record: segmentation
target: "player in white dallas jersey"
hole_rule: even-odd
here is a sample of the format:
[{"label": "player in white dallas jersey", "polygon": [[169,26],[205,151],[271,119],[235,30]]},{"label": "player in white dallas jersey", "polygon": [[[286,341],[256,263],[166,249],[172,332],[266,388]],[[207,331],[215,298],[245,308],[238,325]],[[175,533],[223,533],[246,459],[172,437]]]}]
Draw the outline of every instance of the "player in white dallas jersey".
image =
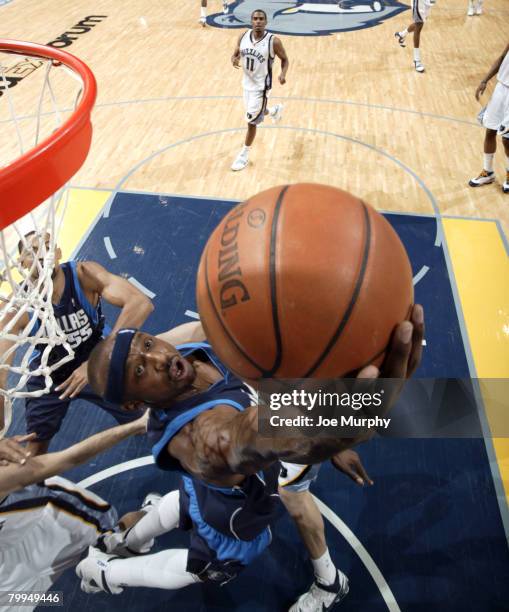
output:
[{"label": "player in white dallas jersey", "polygon": [[[77,564],[82,553],[104,533],[113,530],[117,519],[116,511],[101,498],[65,479],[52,476],[75,467],[132,435],[145,433],[147,418],[144,416],[137,420],[99,433],[63,451],[32,457],[20,443],[31,440],[35,434],[0,440],[0,592],[13,591],[46,591],[64,570]],[[11,609],[6,601],[0,600],[0,609],[4,612]],[[36,605],[22,607],[25,611]],[[134,522],[141,517],[132,517]]]},{"label": "player in white dallas jersey", "polygon": [[267,98],[272,85],[272,65],[276,54],[281,61],[281,72],[278,78],[282,86],[286,81],[286,75],[289,65],[288,57],[280,39],[266,31],[267,21],[266,13],[261,10],[255,10],[251,16],[252,29],[245,32],[239,38],[232,58],[232,63],[235,68],[239,68],[242,61],[243,75],[244,101],[246,110],[247,132],[244,145],[230,168],[235,171],[241,170],[247,166],[250,148],[255,138],[257,127],[264,119],[265,115],[269,114],[276,123],[280,120],[283,106],[279,104],[267,109]]}]

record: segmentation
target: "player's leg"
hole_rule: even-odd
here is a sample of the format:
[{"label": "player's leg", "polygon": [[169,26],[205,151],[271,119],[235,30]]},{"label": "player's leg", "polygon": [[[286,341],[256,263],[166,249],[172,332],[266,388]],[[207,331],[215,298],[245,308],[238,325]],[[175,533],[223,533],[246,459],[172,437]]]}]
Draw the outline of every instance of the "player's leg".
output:
[{"label": "player's leg", "polygon": [[482,124],[486,129],[484,144],[483,169],[479,175],[468,182],[471,187],[476,187],[489,184],[495,181],[495,176],[493,167],[494,157],[497,146],[497,131],[503,123],[505,118],[506,110],[509,105],[509,97],[507,94],[507,88],[501,83],[497,83],[489,102],[482,114]]},{"label": "player's leg", "polygon": [[415,24],[413,23],[408,26],[408,27],[401,31],[397,31],[394,35],[396,38],[401,47],[405,47],[406,45],[405,41],[406,37],[409,33],[413,32],[415,28]]},{"label": "player's leg", "polygon": [[257,126],[262,123],[266,112],[267,99],[265,91],[248,91],[244,90],[244,101],[246,113],[246,118],[248,122],[246,135],[244,145],[238,154],[231,167],[232,171],[239,171],[245,168],[249,162],[249,158],[250,148],[253,143],[256,136]]},{"label": "player's leg", "polygon": [[483,1],[485,0],[477,0],[476,9],[476,15],[481,15],[483,10]]},{"label": "player's leg", "polygon": [[502,137],[506,160],[505,164],[506,170],[506,174],[504,182],[502,188],[504,193],[509,194],[509,132]]},{"label": "player's leg", "polygon": [[[143,505],[141,517],[132,515],[122,517],[121,522],[137,521],[123,533],[104,536],[100,544],[101,550],[91,549],[88,556],[76,567],[76,572],[81,581],[81,588],[86,592],[92,593],[104,591],[116,594],[122,592],[122,586],[139,586],[168,589],[179,589],[200,580],[186,569],[188,553],[187,549],[168,550],[151,555],[144,555],[143,553],[151,548],[154,538],[179,526],[180,516],[180,491],[174,490],[158,500],[153,497],[150,506]],[[142,553],[142,557],[119,559],[119,555],[137,555]]]},{"label": "player's leg", "polygon": [[127,559],[120,559],[113,555],[106,554],[96,549],[91,548],[89,554],[76,568],[76,573],[81,581],[81,589],[88,593],[97,593],[102,591],[112,594],[120,594],[125,586],[134,587],[144,587],[176,590],[200,581],[200,579],[186,570],[188,554],[188,549],[177,549],[165,550],[158,553]]},{"label": "player's leg", "polygon": [[475,12],[474,0],[468,0],[467,16],[474,16]]},{"label": "player's leg", "polygon": [[155,538],[178,527],[180,518],[180,502],[179,491],[175,490],[162,497],[155,494],[151,494],[145,498],[140,511],[123,516],[119,523],[125,527],[124,531],[103,536],[99,544],[101,551],[108,553],[127,557],[148,552],[152,548]]},{"label": "player's leg", "polygon": [[468,182],[471,187],[476,187],[489,184],[495,181],[495,176],[493,168],[494,157],[496,150],[497,143],[496,142],[497,131],[494,129],[486,129],[484,142],[483,165],[483,169],[479,175]]},{"label": "player's leg", "polygon": [[228,6],[228,2],[227,0],[223,0],[222,5],[223,3],[223,12],[224,14],[228,14],[229,9]]},{"label": "player's leg", "polygon": [[202,26],[206,26],[207,6],[207,0],[201,0],[201,4],[200,19],[199,21]]},{"label": "player's leg", "polygon": [[299,597],[291,608],[289,612],[299,612],[307,610],[315,610],[328,609],[343,599],[349,591],[348,578],[336,568],[332,560],[326,543],[324,522],[320,512],[309,490],[310,485],[317,475],[320,466],[298,466],[294,464],[282,463],[283,467],[279,490],[281,500],[294,521],[311,560],[315,576],[315,580],[308,591]]},{"label": "player's leg", "polygon": [[[33,457],[47,452],[52,438],[60,429],[63,420],[67,412],[70,402],[69,400],[59,400],[57,392],[51,391],[49,393],[40,397],[30,397],[25,399],[25,409],[26,429],[28,434],[33,433],[37,433],[37,439],[28,443],[27,449]],[[30,391],[36,390],[37,386],[34,382],[29,382],[27,386]]]},{"label": "player's leg", "polygon": [[413,45],[414,43],[413,55],[415,70],[420,73],[424,72],[425,70],[424,66],[421,61],[420,44],[420,40],[421,32],[423,28],[424,24],[423,22],[415,22],[415,28],[413,32]]}]

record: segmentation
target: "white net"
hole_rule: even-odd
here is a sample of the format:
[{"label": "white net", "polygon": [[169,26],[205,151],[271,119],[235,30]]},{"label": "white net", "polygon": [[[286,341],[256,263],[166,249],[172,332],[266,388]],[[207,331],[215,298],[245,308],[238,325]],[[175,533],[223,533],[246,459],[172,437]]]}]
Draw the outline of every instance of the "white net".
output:
[{"label": "white net", "polygon": [[[68,201],[69,189],[67,184],[32,211],[0,232],[0,417],[4,414],[4,428],[0,419],[0,437],[6,432],[11,422],[13,401],[17,398],[42,395],[51,389],[53,371],[73,358],[73,352],[55,317],[53,307],[53,277],[58,238]],[[18,158],[57,130],[75,109],[83,90],[83,83],[79,75],[65,65],[40,57],[35,58],[0,51],[0,170],[7,167]],[[35,390],[27,390],[26,384],[30,377],[40,376],[44,383]],[[0,202],[1,208],[15,206],[16,202]]]}]

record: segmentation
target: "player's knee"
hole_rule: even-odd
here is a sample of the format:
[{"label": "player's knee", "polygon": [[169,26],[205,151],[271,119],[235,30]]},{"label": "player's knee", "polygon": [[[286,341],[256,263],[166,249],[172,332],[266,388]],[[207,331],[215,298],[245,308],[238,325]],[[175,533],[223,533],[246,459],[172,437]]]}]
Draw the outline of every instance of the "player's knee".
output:
[{"label": "player's knee", "polygon": [[309,491],[295,492],[288,491],[283,487],[279,487],[280,498],[291,517],[297,522],[305,520],[307,504],[307,499],[310,495]]}]

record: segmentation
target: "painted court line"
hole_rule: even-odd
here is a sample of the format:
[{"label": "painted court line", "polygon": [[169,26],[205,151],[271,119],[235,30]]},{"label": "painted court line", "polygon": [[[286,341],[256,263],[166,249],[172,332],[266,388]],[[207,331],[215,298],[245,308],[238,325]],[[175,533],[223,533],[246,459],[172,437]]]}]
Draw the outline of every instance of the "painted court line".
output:
[{"label": "painted court line", "polygon": [[332,524],[351,546],[364,565],[376,584],[390,612],[401,612],[401,611],[389,586],[378,567],[366,549],[347,525],[326,505],[314,495],[312,495],[319,508],[322,515]]},{"label": "painted court line", "polygon": [[141,291],[151,299],[155,298],[157,294],[153,292],[147,288],[141,283],[132,276],[128,278],[129,282],[139,289]]},{"label": "painted court line", "polygon": [[111,240],[109,236],[103,238],[106,250],[108,254],[111,259],[116,259],[117,257],[112,245]]}]

